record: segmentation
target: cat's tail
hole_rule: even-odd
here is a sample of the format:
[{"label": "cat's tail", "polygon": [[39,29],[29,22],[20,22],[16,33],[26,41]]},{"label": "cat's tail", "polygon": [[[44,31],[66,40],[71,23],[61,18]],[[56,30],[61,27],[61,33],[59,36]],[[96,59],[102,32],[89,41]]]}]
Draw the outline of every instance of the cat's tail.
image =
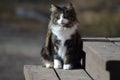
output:
[{"label": "cat's tail", "polygon": [[42,48],[40,55],[42,61],[44,65],[44,66],[48,67],[45,65],[48,65],[49,64],[51,68],[53,65],[53,59],[49,52],[47,48]]}]

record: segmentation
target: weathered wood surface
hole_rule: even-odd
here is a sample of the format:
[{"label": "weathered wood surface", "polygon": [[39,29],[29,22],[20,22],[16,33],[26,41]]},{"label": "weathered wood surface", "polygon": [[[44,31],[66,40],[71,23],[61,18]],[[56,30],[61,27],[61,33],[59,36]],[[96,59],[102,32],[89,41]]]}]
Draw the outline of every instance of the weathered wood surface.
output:
[{"label": "weathered wood surface", "polygon": [[33,65],[25,65],[24,67],[24,71],[25,79],[28,80],[92,80],[83,69],[73,70],[66,70],[60,69],[54,70],[56,69],[50,69],[46,68],[36,65],[37,66]]},{"label": "weathered wood surface", "polygon": [[59,75],[61,79],[62,80],[93,80],[87,75],[89,74],[85,74],[87,73],[82,69],[70,70],[58,70],[60,69],[56,70]]},{"label": "weathered wood surface", "polygon": [[[85,61],[86,59],[85,68],[86,70],[80,69],[72,70],[54,69],[50,69],[44,68],[40,66],[30,65],[25,65],[24,68],[25,79],[28,80],[92,80],[93,77],[94,80],[120,80],[120,38],[83,38],[84,42],[84,50],[86,54]],[[90,76],[92,77],[91,79]],[[87,71],[87,74],[86,72]]]},{"label": "weathered wood surface", "polygon": [[84,38],[84,50],[86,53],[86,69],[89,74],[96,80],[120,80],[119,73],[120,75],[120,67],[119,69],[120,65],[120,38]]},{"label": "weathered wood surface", "polygon": [[116,45],[120,47],[120,38],[107,38],[107,39],[116,44]]},{"label": "weathered wood surface", "polygon": [[57,74],[55,74],[53,69],[47,69],[40,66],[30,65],[25,65],[24,67],[24,71],[25,79],[28,80],[58,80],[57,76],[55,75]]}]

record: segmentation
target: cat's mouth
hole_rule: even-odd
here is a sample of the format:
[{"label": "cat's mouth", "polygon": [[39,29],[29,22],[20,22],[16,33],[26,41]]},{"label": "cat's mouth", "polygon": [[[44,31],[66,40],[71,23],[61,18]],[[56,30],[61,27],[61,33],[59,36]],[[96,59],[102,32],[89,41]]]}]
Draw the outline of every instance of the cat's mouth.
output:
[{"label": "cat's mouth", "polygon": [[67,25],[69,25],[69,22],[67,22],[61,21],[60,25],[64,27]]},{"label": "cat's mouth", "polygon": [[63,27],[68,24],[64,23],[60,23],[62,24],[57,24]]},{"label": "cat's mouth", "polygon": [[68,24],[63,22],[60,24],[64,25]]}]

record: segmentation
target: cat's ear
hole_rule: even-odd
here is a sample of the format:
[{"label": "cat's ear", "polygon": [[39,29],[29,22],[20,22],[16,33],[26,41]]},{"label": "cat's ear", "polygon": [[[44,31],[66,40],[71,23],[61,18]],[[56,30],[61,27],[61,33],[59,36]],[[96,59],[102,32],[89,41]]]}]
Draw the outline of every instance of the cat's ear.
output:
[{"label": "cat's ear", "polygon": [[73,9],[73,6],[71,2],[69,2],[66,4],[66,8],[69,9]]},{"label": "cat's ear", "polygon": [[53,4],[51,4],[50,12],[51,11],[52,12],[57,10],[57,6]]}]

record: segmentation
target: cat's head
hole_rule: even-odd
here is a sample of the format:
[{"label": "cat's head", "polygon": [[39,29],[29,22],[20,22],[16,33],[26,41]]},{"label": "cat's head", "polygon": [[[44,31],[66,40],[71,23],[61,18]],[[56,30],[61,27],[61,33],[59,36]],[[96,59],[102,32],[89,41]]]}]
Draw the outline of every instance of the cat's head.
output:
[{"label": "cat's head", "polygon": [[76,20],[76,14],[74,9],[72,5],[73,4],[69,2],[69,3],[66,4],[66,6],[62,7],[57,6],[52,4],[51,7],[50,11],[51,9],[51,20],[52,24],[63,26],[69,25],[70,24]]}]

